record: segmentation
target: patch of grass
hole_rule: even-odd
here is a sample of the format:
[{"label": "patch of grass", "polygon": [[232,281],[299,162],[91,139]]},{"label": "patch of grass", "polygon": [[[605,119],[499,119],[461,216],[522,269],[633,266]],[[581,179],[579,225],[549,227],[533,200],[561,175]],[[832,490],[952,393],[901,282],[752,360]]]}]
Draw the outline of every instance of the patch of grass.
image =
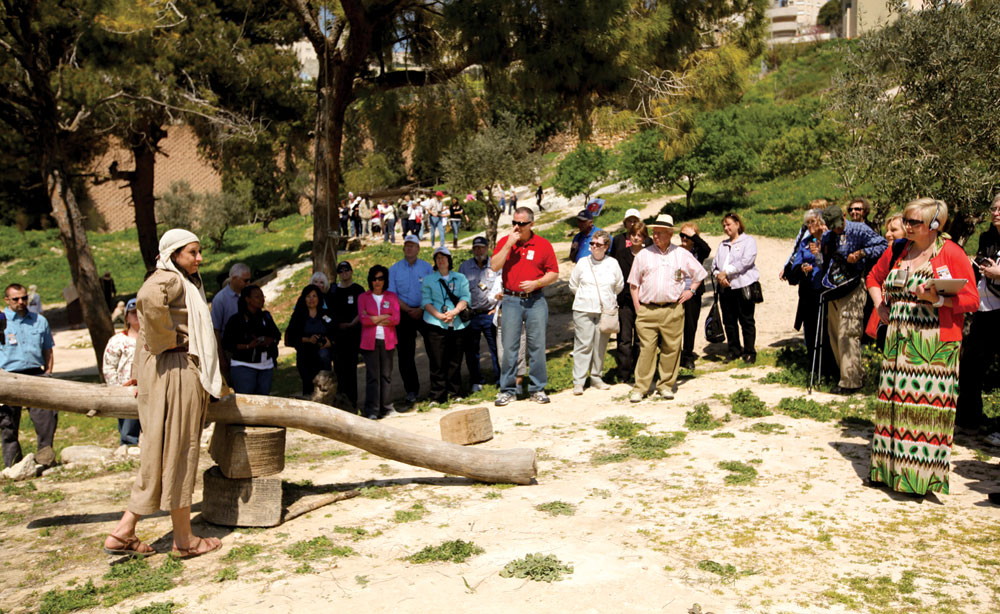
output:
[{"label": "patch of grass", "polygon": [[552,516],[564,515],[571,516],[575,514],[576,506],[570,503],[559,501],[553,501],[541,504],[535,506],[535,509],[539,511],[545,512]]},{"label": "patch of grass", "polygon": [[743,485],[752,483],[756,479],[758,472],[754,468],[749,465],[739,461],[722,461],[717,464],[718,467],[729,472],[725,479],[726,484],[733,485]]},{"label": "patch of grass", "polygon": [[718,575],[723,583],[733,583],[741,576],[753,575],[759,572],[755,570],[745,570],[741,571],[731,564],[724,564],[711,560],[705,560],[698,561],[697,569]]},{"label": "patch of grass", "polygon": [[708,405],[703,403],[694,406],[693,410],[686,412],[684,426],[691,430],[712,430],[721,426],[722,421],[712,417]]},{"label": "patch of grass", "polygon": [[517,559],[506,564],[499,576],[506,578],[520,578],[547,582],[558,581],[562,580],[564,575],[573,573],[573,567],[562,563],[555,555],[543,555],[539,553],[534,554],[527,554],[523,559]]},{"label": "patch of grass", "polygon": [[230,565],[218,571],[214,579],[215,582],[219,583],[238,579],[238,570],[234,565]]},{"label": "patch of grass", "polygon": [[833,590],[822,593],[832,602],[848,605],[854,609],[887,612],[915,611],[914,606],[921,603],[911,596],[916,590],[914,582],[918,574],[911,570],[904,570],[898,582],[893,581],[890,576],[846,576],[839,580],[853,594],[849,595]]},{"label": "patch of grass", "polygon": [[755,394],[748,388],[742,388],[729,395],[728,399],[731,405],[732,412],[745,417],[762,417],[772,415],[772,411],[768,410],[766,404]]},{"label": "patch of grass", "polygon": [[596,465],[606,464],[618,462],[623,462],[629,459],[632,456],[626,452],[614,452],[610,453],[599,453],[592,456],[592,463]]},{"label": "patch of grass", "polygon": [[12,483],[4,485],[2,491],[5,495],[12,496],[18,496],[27,497],[31,494],[37,492],[37,488],[33,482],[29,481],[22,484]]},{"label": "patch of grass", "polygon": [[489,491],[491,492],[487,492],[484,496],[485,499],[497,499],[502,498],[502,494],[500,492],[496,491]]},{"label": "patch of grass", "polygon": [[393,489],[379,486],[370,486],[361,488],[360,491],[361,496],[372,499],[390,499],[394,494]]},{"label": "patch of grass", "polygon": [[630,416],[620,415],[607,418],[601,421],[597,426],[597,428],[607,431],[609,436],[617,438],[627,439],[636,435],[642,430],[646,428],[649,424],[635,422]]},{"label": "patch of grass", "polygon": [[154,602],[145,606],[134,608],[131,610],[130,614],[172,614],[179,605],[172,601],[167,601],[165,602]]},{"label": "patch of grass", "polygon": [[46,614],[57,614],[101,605],[105,607],[109,607],[135,595],[152,592],[162,592],[175,587],[174,578],[180,574],[183,568],[183,563],[169,556],[158,569],[151,567],[146,559],[137,558],[114,565],[103,577],[107,582],[97,587],[91,579],[84,586],[65,590],[52,589],[43,595],[39,612]]},{"label": "patch of grass", "polygon": [[826,422],[839,417],[839,412],[835,405],[826,404],[822,404],[810,399],[803,397],[792,398],[788,397],[782,399],[776,408],[782,413],[794,418],[810,418],[822,422]]},{"label": "patch of grass", "polygon": [[368,531],[361,527],[354,527],[334,526],[334,533],[349,535],[354,541],[358,541],[368,535]]},{"label": "patch of grass", "polygon": [[365,587],[370,583],[366,575],[356,575],[355,580],[358,585]]},{"label": "patch of grass", "polygon": [[449,561],[456,563],[463,563],[470,557],[482,554],[485,550],[471,542],[466,542],[462,540],[449,540],[437,546],[427,546],[420,551],[404,559],[410,562],[419,564],[432,562]]},{"label": "patch of grass", "polygon": [[973,448],[973,452],[974,458],[978,461],[983,462],[987,462],[992,459],[992,455],[985,451],[977,448]]},{"label": "patch of grass", "polygon": [[303,563],[296,567],[293,571],[293,573],[299,574],[303,574],[312,573],[316,571],[312,566],[307,563]]},{"label": "patch of grass", "polygon": [[735,438],[735,434],[731,432],[719,432],[721,433],[716,433],[711,436],[713,438]]},{"label": "patch of grass", "polygon": [[255,544],[248,544],[232,548],[222,559],[225,562],[243,562],[252,561],[262,550],[262,546]]},{"label": "patch of grass", "polygon": [[394,521],[398,523],[411,522],[419,520],[427,513],[427,509],[420,503],[416,503],[407,510],[395,510]]},{"label": "patch of grass", "polygon": [[661,435],[639,435],[629,438],[627,444],[627,448],[631,454],[640,459],[648,460],[664,458],[666,455],[666,451],[684,441],[686,433],[682,431],[676,431]]},{"label": "patch of grass", "polygon": [[94,585],[92,580],[88,580],[84,586],[70,589],[63,591],[55,589],[48,591],[43,595],[39,609],[39,614],[61,614],[100,605],[99,591]]},{"label": "patch of grass", "polygon": [[758,422],[745,429],[745,431],[768,435],[773,434],[784,434],[786,431],[786,427],[779,423]]},{"label": "patch of grass", "polygon": [[300,561],[308,561],[324,559],[334,556],[341,557],[351,556],[357,554],[355,550],[348,546],[341,546],[335,545],[327,536],[319,536],[312,539],[299,541],[284,550],[284,552],[294,559]]}]

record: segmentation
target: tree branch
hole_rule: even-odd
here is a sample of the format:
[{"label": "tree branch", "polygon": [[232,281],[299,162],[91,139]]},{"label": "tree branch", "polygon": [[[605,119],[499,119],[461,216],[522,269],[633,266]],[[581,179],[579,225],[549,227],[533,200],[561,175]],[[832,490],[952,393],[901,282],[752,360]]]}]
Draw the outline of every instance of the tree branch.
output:
[{"label": "tree branch", "polygon": [[426,70],[412,69],[398,70],[382,73],[372,78],[360,78],[364,84],[372,86],[376,89],[384,91],[410,86],[422,86],[442,83],[453,78],[469,67],[468,61],[443,68]]}]

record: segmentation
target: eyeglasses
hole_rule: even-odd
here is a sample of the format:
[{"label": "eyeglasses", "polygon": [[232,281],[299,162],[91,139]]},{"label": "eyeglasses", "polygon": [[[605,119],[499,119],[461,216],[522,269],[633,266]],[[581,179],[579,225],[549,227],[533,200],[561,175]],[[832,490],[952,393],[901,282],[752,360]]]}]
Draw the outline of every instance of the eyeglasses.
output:
[{"label": "eyeglasses", "polygon": [[905,226],[911,228],[919,227],[921,225],[925,223],[924,220],[918,219],[912,219],[904,218],[902,221]]},{"label": "eyeglasses", "polygon": [[19,296],[7,297],[9,301],[16,302],[23,301],[27,301],[27,296],[25,295],[23,296]]},{"label": "eyeglasses", "polygon": [[601,248],[606,247],[606,244],[602,242],[591,241],[589,244],[591,248]]},{"label": "eyeglasses", "polygon": [[522,227],[530,225],[533,222],[529,221],[525,221],[523,222],[517,221],[513,221],[512,224],[516,227]]},{"label": "eyeglasses", "polygon": [[988,210],[991,214],[1000,213],[1000,207],[992,207]]}]

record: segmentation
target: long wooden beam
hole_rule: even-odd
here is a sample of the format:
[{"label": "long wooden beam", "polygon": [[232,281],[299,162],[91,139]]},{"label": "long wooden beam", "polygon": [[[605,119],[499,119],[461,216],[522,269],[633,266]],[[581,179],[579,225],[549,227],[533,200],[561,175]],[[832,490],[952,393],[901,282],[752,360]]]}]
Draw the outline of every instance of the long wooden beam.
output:
[{"label": "long wooden beam", "polygon": [[[208,420],[235,424],[279,426],[299,429],[349,444],[385,458],[449,474],[464,476],[485,482],[527,484],[532,482],[537,472],[535,450],[523,448],[498,450],[465,447],[420,436],[348,413],[326,405],[308,401],[268,396],[236,394],[227,396],[209,405]],[[117,418],[138,418],[137,401],[129,390],[57,379],[0,372],[0,403]]]}]

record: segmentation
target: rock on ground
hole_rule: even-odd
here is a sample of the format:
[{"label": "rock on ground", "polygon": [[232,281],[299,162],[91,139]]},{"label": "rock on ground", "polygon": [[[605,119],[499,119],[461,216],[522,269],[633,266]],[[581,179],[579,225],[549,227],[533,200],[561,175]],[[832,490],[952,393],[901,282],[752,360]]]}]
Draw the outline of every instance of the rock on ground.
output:
[{"label": "rock on ground", "polygon": [[2,472],[3,477],[15,481],[19,481],[35,477],[41,467],[35,461],[34,453],[30,453],[19,462],[5,469]]},{"label": "rock on ground", "polygon": [[65,464],[71,463],[78,464],[100,464],[110,459],[112,455],[112,451],[106,449],[95,445],[79,445],[65,447],[61,453],[61,462]]}]

